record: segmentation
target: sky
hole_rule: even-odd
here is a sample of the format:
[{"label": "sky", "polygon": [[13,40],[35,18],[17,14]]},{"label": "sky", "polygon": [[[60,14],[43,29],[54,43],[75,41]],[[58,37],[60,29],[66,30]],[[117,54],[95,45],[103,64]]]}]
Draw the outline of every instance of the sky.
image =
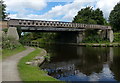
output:
[{"label": "sky", "polygon": [[6,5],[7,5],[7,8],[6,9],[9,14],[10,12],[9,16],[10,18],[21,19],[28,19],[35,20],[33,19],[39,20],[56,21],[61,21],[72,22],[73,19],[81,9],[89,6],[93,7],[93,9],[100,8],[103,12],[105,18],[107,19],[109,16],[111,9],[112,11],[114,7],[119,1],[120,3],[120,0],[4,0]]}]

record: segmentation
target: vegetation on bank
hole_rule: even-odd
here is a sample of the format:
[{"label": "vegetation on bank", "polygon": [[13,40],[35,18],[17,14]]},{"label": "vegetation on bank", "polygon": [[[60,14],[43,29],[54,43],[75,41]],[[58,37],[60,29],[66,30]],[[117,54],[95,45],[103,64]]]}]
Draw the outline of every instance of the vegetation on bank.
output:
[{"label": "vegetation on bank", "polygon": [[19,43],[19,41],[11,37],[7,37],[6,33],[4,31],[2,34],[2,41],[0,42],[0,46],[2,46],[2,58],[4,59],[8,57],[16,54],[20,52],[21,52],[26,49],[24,46]]},{"label": "vegetation on bank", "polygon": [[79,46],[92,47],[120,47],[120,43],[80,43]]},{"label": "vegetation on bank", "polygon": [[116,42],[120,43],[120,32],[116,33],[118,32],[114,33],[114,42]]},{"label": "vegetation on bank", "polygon": [[95,35],[93,36],[88,36],[83,39],[82,43],[108,43],[109,41],[109,40],[101,38],[99,35]]},{"label": "vegetation on bank", "polygon": [[2,58],[2,49],[0,49],[0,62]]},{"label": "vegetation on bank", "polygon": [[28,65],[24,64],[27,62],[33,60],[34,57],[37,56],[41,56],[39,55],[41,51],[40,47],[39,49],[38,47],[36,50],[29,54],[27,54],[29,55],[24,57],[19,61],[18,68],[20,75],[21,79],[26,82],[28,81],[28,82],[29,83],[29,81],[57,81],[60,82],[58,80],[54,78],[47,75],[47,72],[44,71],[39,68],[39,67]]},{"label": "vegetation on bank", "polygon": [[57,33],[49,32],[32,32],[28,33],[24,33],[24,34],[22,37],[21,35],[20,42],[29,42],[34,41],[42,43],[51,43],[56,41],[58,33],[57,35]]},{"label": "vegetation on bank", "polygon": [[21,46],[14,48],[16,49],[9,50],[11,49],[2,49],[2,59],[4,59],[8,57],[16,54],[25,50],[26,48],[24,46],[20,45]]},{"label": "vegetation on bank", "polygon": [[2,44],[1,42],[2,46],[2,49],[7,49],[12,50],[16,48],[21,46],[21,44],[19,43],[20,42],[11,37],[3,36],[2,37]]},{"label": "vegetation on bank", "polygon": [[[104,39],[102,38],[98,35],[90,35],[86,37],[85,38],[82,43],[97,43],[102,44],[102,43],[106,44],[110,44],[110,43],[108,39]],[[119,32],[115,32],[114,35],[114,39],[113,43],[120,43],[120,33]]]},{"label": "vegetation on bank", "polygon": [[109,41],[110,40],[105,40],[101,38],[98,36],[89,36],[84,39],[82,43],[79,44],[82,46],[91,46],[89,47],[93,46],[104,47],[110,47],[110,46],[114,47],[118,46],[116,47],[120,47],[120,33],[119,32],[115,32],[114,35],[114,40],[111,44]]}]

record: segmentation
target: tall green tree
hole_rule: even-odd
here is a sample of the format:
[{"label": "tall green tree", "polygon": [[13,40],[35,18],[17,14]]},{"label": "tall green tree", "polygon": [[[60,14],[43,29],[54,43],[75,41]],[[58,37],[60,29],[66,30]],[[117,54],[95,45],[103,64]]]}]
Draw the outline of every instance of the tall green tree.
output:
[{"label": "tall green tree", "polygon": [[118,4],[117,2],[117,6],[116,4],[114,8],[111,12],[109,18],[110,23],[114,30],[115,31],[120,31],[120,2]]},{"label": "tall green tree", "polygon": [[98,8],[95,10],[94,11],[92,7],[87,7],[82,9],[81,9],[75,17],[74,16],[73,22],[80,23],[93,24],[105,25],[107,23],[103,16],[103,12]]},{"label": "tall green tree", "polygon": [[0,20],[4,20],[7,16],[6,9],[6,3],[5,5],[3,0],[0,0]]},{"label": "tall green tree", "polygon": [[[107,22],[103,16],[103,12],[98,8],[95,10],[91,7],[88,7],[81,9],[75,17],[74,16],[73,22],[76,23],[80,23],[91,24],[106,25],[107,25]],[[93,42],[97,42],[101,39],[100,38],[97,32],[99,31],[97,30],[87,29],[85,32],[85,36],[86,36],[84,40],[84,42],[90,42],[88,41]]]}]

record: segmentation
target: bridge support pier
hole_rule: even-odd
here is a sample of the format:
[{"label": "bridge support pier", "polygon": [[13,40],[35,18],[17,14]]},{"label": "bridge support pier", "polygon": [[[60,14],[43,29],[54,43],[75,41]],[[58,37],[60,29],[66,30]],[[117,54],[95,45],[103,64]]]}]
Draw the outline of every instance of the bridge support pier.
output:
[{"label": "bridge support pier", "polygon": [[17,30],[17,28],[15,27],[10,27],[8,28],[7,37],[14,38],[15,40],[19,40],[19,36]]},{"label": "bridge support pier", "polygon": [[112,43],[114,39],[114,37],[113,30],[109,29],[108,31],[107,29],[107,38],[109,39],[110,43]]},{"label": "bridge support pier", "polygon": [[113,30],[109,29],[107,30],[102,30],[100,34],[101,38],[104,39],[110,39],[108,40],[112,43],[114,39],[114,37]]},{"label": "bridge support pier", "polygon": [[78,44],[83,41],[84,37],[85,39],[85,35],[84,31],[80,31],[82,32],[78,32],[77,37],[77,44]]}]

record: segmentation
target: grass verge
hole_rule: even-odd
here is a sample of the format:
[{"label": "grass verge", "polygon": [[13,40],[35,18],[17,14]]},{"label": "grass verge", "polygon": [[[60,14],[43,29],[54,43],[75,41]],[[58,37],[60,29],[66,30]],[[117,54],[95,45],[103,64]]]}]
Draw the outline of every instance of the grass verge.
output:
[{"label": "grass verge", "polygon": [[0,60],[2,60],[2,49],[0,49]]},{"label": "grass verge", "polygon": [[18,65],[18,69],[20,74],[21,79],[26,83],[29,83],[31,81],[58,81],[58,82],[60,81],[52,77],[47,75],[47,72],[40,70],[40,68],[35,66],[27,65],[26,66],[25,62],[33,60],[34,57],[36,56],[40,56],[40,52],[43,50],[39,48],[35,48],[37,49],[29,54],[27,54],[29,55],[24,57],[19,61]]},{"label": "grass verge", "polygon": [[25,47],[21,45],[21,46],[18,47],[12,50],[6,49],[2,49],[2,59],[4,59],[8,57],[16,54],[25,50],[27,49]]}]

